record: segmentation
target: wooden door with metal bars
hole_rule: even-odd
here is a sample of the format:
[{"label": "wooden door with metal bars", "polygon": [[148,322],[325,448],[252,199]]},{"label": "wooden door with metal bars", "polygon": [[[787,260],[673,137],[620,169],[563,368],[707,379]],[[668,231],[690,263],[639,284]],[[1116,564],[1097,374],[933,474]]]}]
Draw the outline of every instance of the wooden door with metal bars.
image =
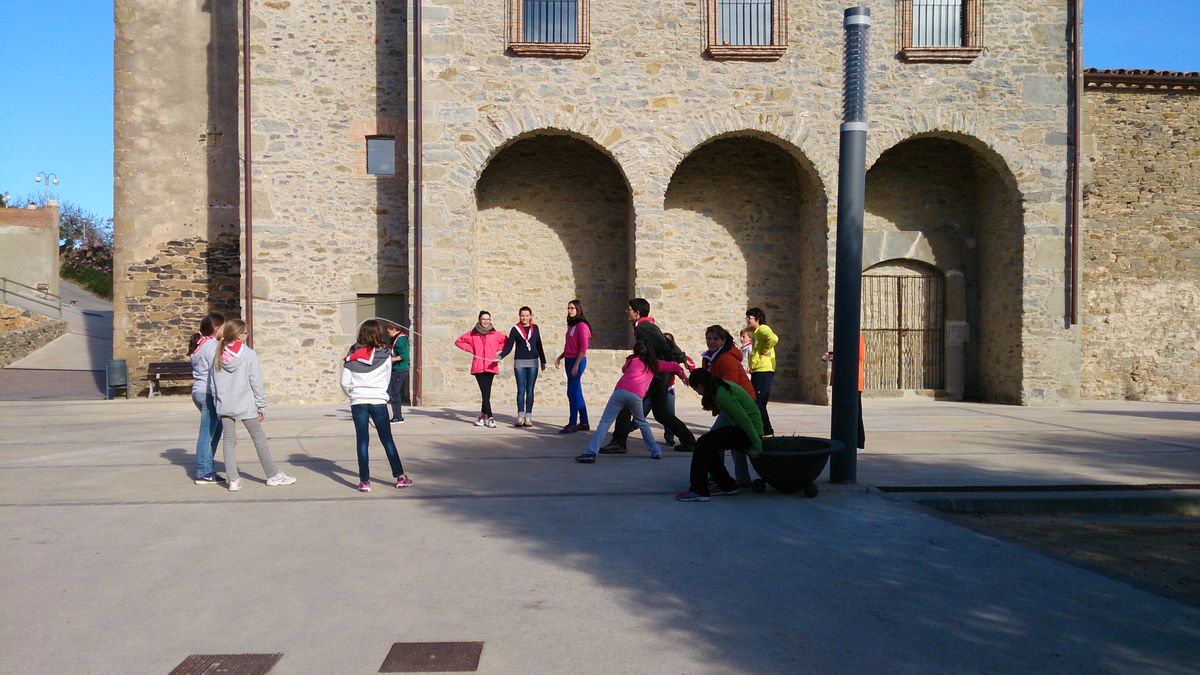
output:
[{"label": "wooden door with metal bars", "polygon": [[944,385],[944,310],[945,298],[944,277],[939,273],[919,275],[882,275],[864,274],[862,281],[862,323],[866,352],[864,389],[869,390],[942,389]]}]

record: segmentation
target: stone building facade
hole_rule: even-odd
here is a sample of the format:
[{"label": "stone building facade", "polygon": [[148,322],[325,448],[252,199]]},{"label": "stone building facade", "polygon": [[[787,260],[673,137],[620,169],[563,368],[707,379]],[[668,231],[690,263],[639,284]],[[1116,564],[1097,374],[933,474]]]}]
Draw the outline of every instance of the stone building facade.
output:
[{"label": "stone building facade", "polygon": [[[579,297],[597,329],[586,389],[596,406],[616,379],[630,336],[620,314],[627,297],[647,297],[659,322],[690,353],[700,352],[707,324],[741,327],[746,307],[761,306],[781,339],[775,397],[818,404],[828,402],[828,370],[820,357],[831,343],[844,2],[773,0],[770,44],[745,48],[720,41],[720,0],[579,1],[574,44],[548,45],[526,41],[530,15],[517,0],[427,0],[422,3],[422,240],[410,226],[412,99],[410,3],[385,0],[326,4],[274,0],[252,3],[251,22],[254,335],[273,400],[337,401],[336,364],[366,306],[421,308],[421,399],[426,405],[465,404],[478,396],[454,340],[486,308],[506,330],[522,305],[533,306],[552,359],[561,345],[565,303]],[[864,271],[879,294],[873,322],[879,386],[1027,405],[1077,400],[1081,392],[1080,331],[1067,320],[1069,56],[1067,3],[965,0],[962,48],[913,49],[911,0],[873,2]],[[115,351],[138,373],[147,361],[181,357],[186,334],[210,306],[237,313],[245,266],[240,250],[239,17],[226,3],[117,0],[117,237],[119,264]],[[367,138],[396,138],[396,176],[367,172]],[[917,327],[895,322],[906,289],[914,287],[923,343],[903,343]],[[546,378],[537,393],[548,404],[565,401],[557,378]],[[422,246],[423,297],[413,297],[414,245]],[[500,383],[493,400],[501,411],[508,387]]]},{"label": "stone building facade", "polygon": [[1200,73],[1169,73],[1142,71],[1099,71],[1086,74],[1084,199],[1086,223],[1083,243],[1082,393],[1084,397],[1200,401],[1200,193]]}]

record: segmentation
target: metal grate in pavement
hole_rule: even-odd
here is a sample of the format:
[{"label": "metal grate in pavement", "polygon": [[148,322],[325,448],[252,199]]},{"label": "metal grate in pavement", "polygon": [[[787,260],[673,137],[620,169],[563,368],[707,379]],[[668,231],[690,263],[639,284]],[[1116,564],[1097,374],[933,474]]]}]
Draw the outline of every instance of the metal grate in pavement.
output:
[{"label": "metal grate in pavement", "polygon": [[383,673],[428,672],[475,672],[478,668],[484,642],[422,642],[418,643],[394,643],[378,672]]},{"label": "metal grate in pavement", "polygon": [[234,654],[212,655],[188,655],[169,675],[262,675],[268,673],[282,657],[282,652],[273,654]]}]

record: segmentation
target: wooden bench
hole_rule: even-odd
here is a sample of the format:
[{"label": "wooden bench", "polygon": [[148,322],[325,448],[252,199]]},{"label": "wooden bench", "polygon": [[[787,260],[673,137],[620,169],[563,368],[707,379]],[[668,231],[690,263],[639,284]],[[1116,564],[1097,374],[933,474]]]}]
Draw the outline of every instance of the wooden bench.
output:
[{"label": "wooden bench", "polygon": [[[162,381],[167,380],[191,380],[193,376],[191,362],[158,362],[148,364],[148,380],[149,390],[148,397],[152,398],[157,395],[161,395]],[[159,391],[156,393],[156,384]]]}]

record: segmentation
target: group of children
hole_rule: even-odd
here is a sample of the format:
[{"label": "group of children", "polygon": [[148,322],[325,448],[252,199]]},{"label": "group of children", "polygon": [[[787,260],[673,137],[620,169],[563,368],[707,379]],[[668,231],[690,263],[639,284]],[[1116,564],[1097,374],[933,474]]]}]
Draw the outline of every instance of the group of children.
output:
[{"label": "group of children", "polygon": [[[545,371],[547,360],[540,329],[534,322],[531,307],[524,306],[519,309],[518,320],[505,335],[495,329],[490,312],[483,310],[478,313],[476,326],[456,339],[455,346],[471,355],[470,371],[480,389],[481,407],[474,425],[495,428],[496,424],[491,405],[492,382],[499,371],[499,363],[510,353],[514,354],[513,368],[516,382],[516,413],[513,426],[519,428],[532,427],[536,383],[539,372]],[[564,434],[590,429],[581,381],[587,365],[587,353],[591,337],[591,328],[578,299],[569,301],[566,311],[567,327],[562,351],[555,360],[555,367],[560,369],[565,359],[567,371],[567,394],[570,410],[568,423],[558,432]]]},{"label": "group of children", "polygon": [[[689,488],[675,497],[681,501],[708,501],[711,495],[731,495],[750,480],[744,454],[734,452],[736,478],[730,476],[722,460],[726,449],[754,455],[762,449],[761,438],[773,434],[765,409],[774,372],[774,347],[779,339],[767,327],[762,309],[749,309],[740,351],[729,332],[719,325],[708,326],[702,363],[698,368],[655,323],[647,300],[638,297],[628,302],[627,317],[634,328],[635,342],[585,452],[574,458],[581,463],[594,463],[601,452],[625,452],[624,438],[637,427],[655,460],[663,456],[645,416],[649,410],[681,444],[679,449],[692,452]],[[212,313],[204,318],[188,349],[193,371],[192,399],[201,415],[196,454],[196,484],[227,483],[230,492],[242,487],[236,463],[236,421],[242,421],[255,446],[269,486],[289,485],[297,480],[275,469],[261,425],[266,405],[258,356],[245,342],[246,324]],[[373,424],[388,460],[398,490],[413,485],[403,468],[389,425],[404,422],[401,403],[409,369],[408,342],[400,326],[371,319],[361,323],[355,341],[343,359],[340,384],[349,399],[355,429],[360,491],[370,492],[369,427]],[[521,307],[517,321],[505,337],[492,326],[490,312],[480,311],[475,328],[456,339],[455,345],[472,355],[471,372],[480,387],[482,403],[476,426],[496,427],[490,404],[491,385],[503,358],[513,352],[517,386],[516,427],[531,427],[536,377],[546,366],[545,350],[530,307]],[[567,304],[567,332],[563,349],[555,361],[556,368],[566,361],[570,418],[559,434],[590,430],[581,384],[592,330],[578,299]],[[697,438],[674,414],[674,381],[676,376],[700,395],[702,406],[717,418],[709,431]],[[213,456],[222,435],[228,480],[213,471]],[[618,426],[610,445],[600,445],[614,422]],[[741,362],[749,360],[749,378]]]},{"label": "group of children", "polygon": [[[237,318],[226,322],[221,314],[211,313],[201,320],[200,332],[194,335],[189,346],[189,355],[193,373],[192,400],[201,414],[197,448],[196,484],[214,484],[225,482],[229,491],[239,491],[241,483],[236,461],[236,421],[242,421],[253,442],[269,487],[294,484],[296,479],[277,470],[273,462],[261,424],[265,417],[266,401],[264,395],[261,369],[257,353],[244,342],[247,335],[246,324]],[[216,474],[213,469],[213,459],[216,448],[223,435],[224,439],[223,456],[228,478]]]},{"label": "group of children", "polygon": [[[211,313],[202,319],[199,332],[192,336],[188,351],[193,373],[192,399],[201,415],[196,451],[196,471],[194,482],[199,485],[225,483],[230,491],[239,491],[241,483],[236,461],[236,422],[241,421],[252,439],[269,487],[294,484],[297,479],[276,469],[261,424],[265,417],[266,401],[264,397],[261,367],[256,352],[245,343],[247,333],[246,324],[237,318],[227,322],[221,314]],[[341,386],[351,402],[351,414],[355,428],[360,479],[358,490],[368,492],[371,488],[368,457],[369,423],[373,422],[391,466],[396,488],[408,488],[413,482],[404,472],[390,429],[390,422],[404,422],[400,406],[401,393],[407,379],[407,341],[399,345],[400,329],[389,326],[390,340],[384,338],[385,331],[378,321],[368,320],[360,326],[356,341],[343,360]],[[228,478],[217,474],[213,468],[214,454],[223,435],[224,439],[223,456]],[[394,416],[389,419],[387,408],[389,401],[394,403]]]}]

